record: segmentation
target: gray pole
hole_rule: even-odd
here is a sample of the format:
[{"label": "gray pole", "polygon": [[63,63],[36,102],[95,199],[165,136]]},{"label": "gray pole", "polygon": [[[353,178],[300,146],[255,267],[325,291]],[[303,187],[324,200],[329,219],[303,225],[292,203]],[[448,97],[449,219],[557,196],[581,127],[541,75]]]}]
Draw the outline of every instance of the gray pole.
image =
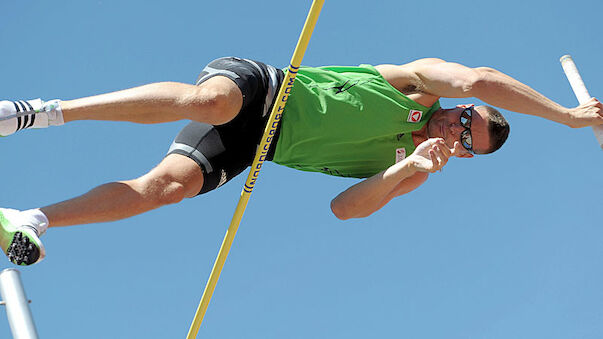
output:
[{"label": "gray pole", "polygon": [[24,289],[21,281],[19,271],[15,269],[5,269],[0,274],[0,294],[6,307],[7,316],[14,339],[39,339],[28,304]]}]

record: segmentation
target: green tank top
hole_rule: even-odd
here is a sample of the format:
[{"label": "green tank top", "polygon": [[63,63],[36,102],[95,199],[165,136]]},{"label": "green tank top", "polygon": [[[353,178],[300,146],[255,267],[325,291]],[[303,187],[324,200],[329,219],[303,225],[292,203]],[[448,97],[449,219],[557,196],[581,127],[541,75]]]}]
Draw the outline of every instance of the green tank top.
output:
[{"label": "green tank top", "polygon": [[361,65],[357,67],[322,67],[318,68],[302,67],[297,75],[296,81],[284,110],[279,138],[276,147],[273,162],[300,170],[319,172],[331,175],[362,178],[371,176],[387,168],[412,153],[415,149],[411,132],[420,130],[439,107],[439,101],[431,107],[423,106],[413,101],[389,84],[372,65]]}]

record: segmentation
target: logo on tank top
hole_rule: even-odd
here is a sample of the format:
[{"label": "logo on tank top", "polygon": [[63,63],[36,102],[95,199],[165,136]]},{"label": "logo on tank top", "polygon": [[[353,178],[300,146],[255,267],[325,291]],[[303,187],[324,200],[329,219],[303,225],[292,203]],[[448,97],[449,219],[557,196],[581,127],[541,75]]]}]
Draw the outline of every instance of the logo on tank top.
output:
[{"label": "logo on tank top", "polygon": [[395,154],[396,152],[396,163],[397,163],[405,159],[406,157],[406,152],[405,148],[397,148]]},{"label": "logo on tank top", "polygon": [[364,80],[348,80],[344,83],[338,86],[334,86],[328,85],[331,87],[326,87],[318,86],[319,88],[327,90],[335,90],[334,94],[339,94],[347,92],[347,91],[356,86],[360,86],[374,81],[374,79],[368,79]]},{"label": "logo on tank top", "polygon": [[336,89],[335,94],[339,94],[345,92],[351,88],[355,86],[360,82],[358,81],[356,81],[352,83],[351,84],[349,80],[342,84],[344,85],[332,87],[329,89]]},{"label": "logo on tank top", "polygon": [[410,110],[408,115],[407,122],[416,123],[420,122],[423,112],[419,110]]}]

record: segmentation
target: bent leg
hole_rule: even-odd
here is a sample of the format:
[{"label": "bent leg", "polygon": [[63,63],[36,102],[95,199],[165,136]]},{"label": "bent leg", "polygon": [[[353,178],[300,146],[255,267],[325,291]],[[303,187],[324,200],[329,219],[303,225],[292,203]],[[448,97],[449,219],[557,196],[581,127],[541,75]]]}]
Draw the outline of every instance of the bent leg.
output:
[{"label": "bent leg", "polygon": [[188,84],[172,82],[163,82],[146,85],[111,93],[60,102],[65,122],[80,120],[126,121],[138,123],[159,123],[187,119],[216,125],[225,123],[233,119],[241,109],[243,102],[243,95],[235,82],[224,76],[215,76],[197,86]]},{"label": "bent leg", "polygon": [[183,198],[195,196],[200,191],[203,184],[203,174],[196,162],[187,157],[177,154],[170,154],[156,167],[146,174],[134,180],[115,182],[99,186],[81,196],[66,201],[41,208],[42,212],[48,217],[50,227],[63,226],[114,221],[137,215],[164,205],[180,202]]}]

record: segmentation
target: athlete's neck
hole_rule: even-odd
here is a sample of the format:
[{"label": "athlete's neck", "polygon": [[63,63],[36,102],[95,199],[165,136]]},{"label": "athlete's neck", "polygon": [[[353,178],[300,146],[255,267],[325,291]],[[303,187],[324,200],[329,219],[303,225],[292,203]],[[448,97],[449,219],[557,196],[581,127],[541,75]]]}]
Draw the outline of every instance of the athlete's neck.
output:
[{"label": "athlete's neck", "polygon": [[429,137],[427,133],[427,127],[428,123],[426,123],[420,130],[412,132],[412,136],[414,145],[417,146],[428,139]]}]

